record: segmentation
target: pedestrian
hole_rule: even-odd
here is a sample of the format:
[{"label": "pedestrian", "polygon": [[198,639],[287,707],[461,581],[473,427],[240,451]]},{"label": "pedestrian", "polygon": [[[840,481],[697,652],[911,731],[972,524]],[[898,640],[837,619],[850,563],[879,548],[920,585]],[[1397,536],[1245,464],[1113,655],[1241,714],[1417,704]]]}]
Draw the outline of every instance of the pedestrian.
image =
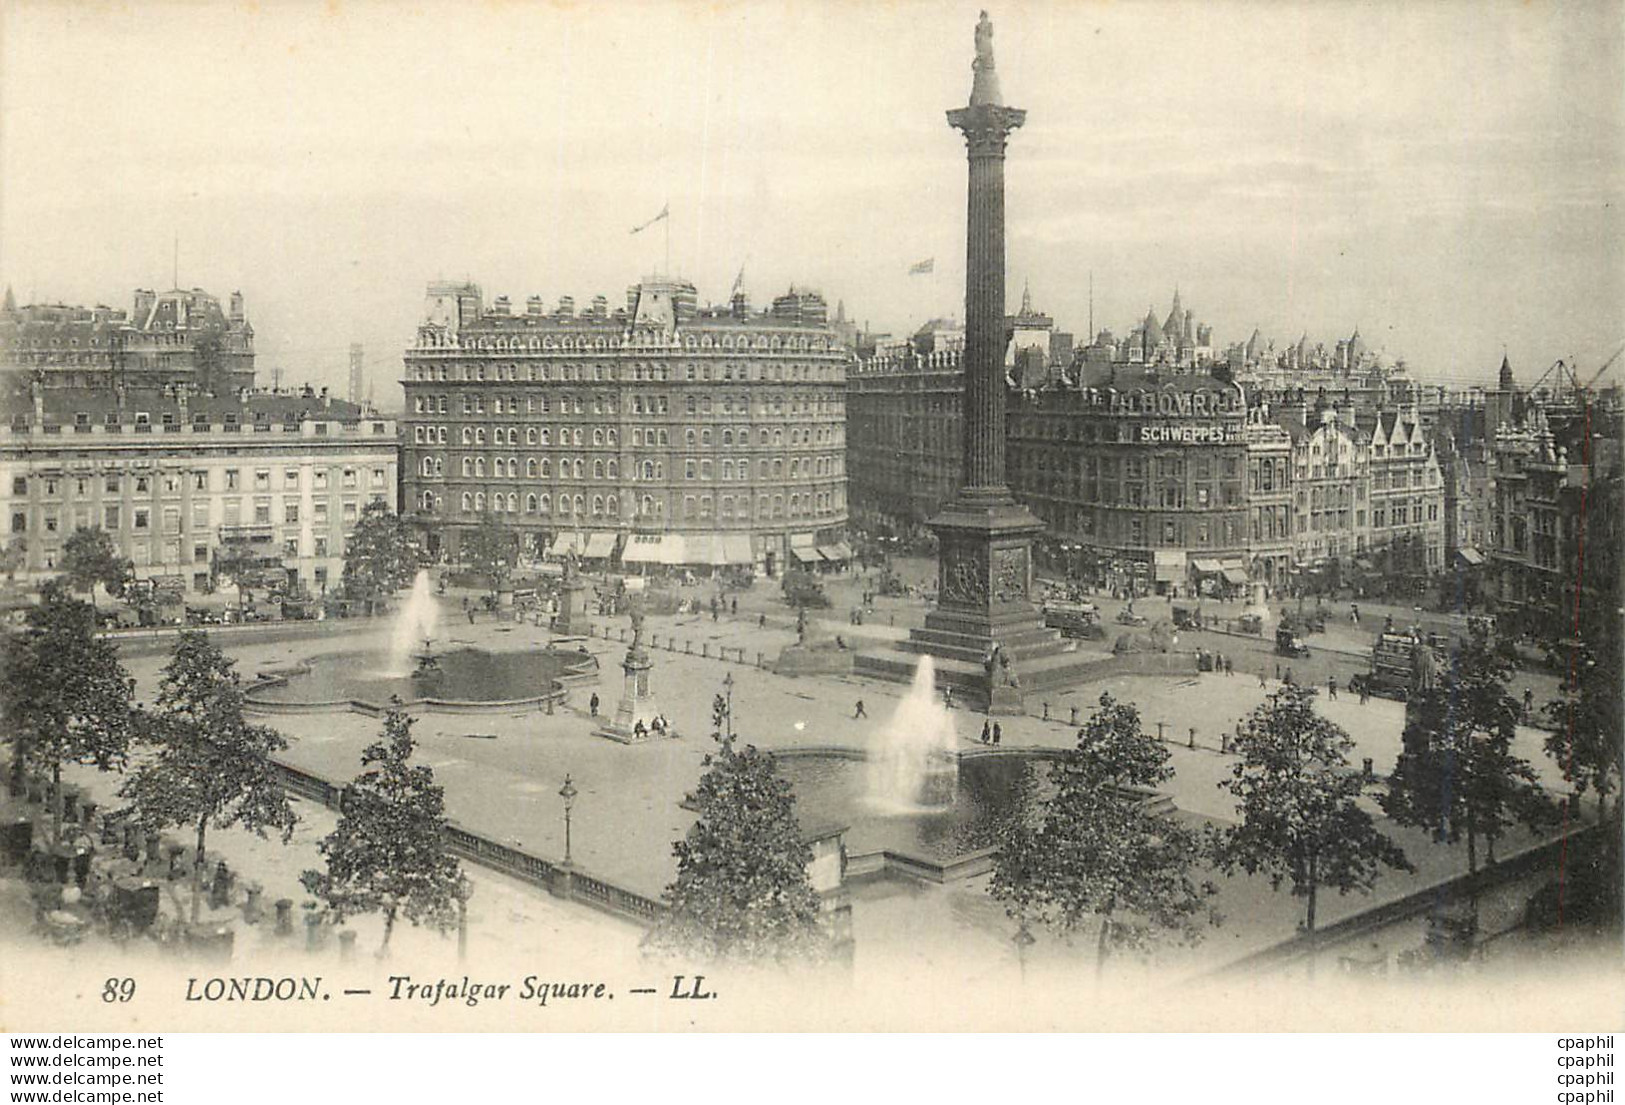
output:
[{"label": "pedestrian", "polygon": [[944,697],[945,708],[949,710],[954,710],[953,689],[952,686],[945,688]]},{"label": "pedestrian", "polygon": [[1370,697],[1369,682],[1362,679],[1359,688],[1359,704],[1364,705],[1368,703]]},{"label": "pedestrian", "polygon": [[596,718],[601,703],[598,695],[595,691],[591,696],[589,701],[590,715]]},{"label": "pedestrian", "polygon": [[861,718],[867,718],[864,702],[861,698],[856,701],[855,710],[853,717],[854,720]]},{"label": "pedestrian", "polygon": [[1526,721],[1532,716],[1534,707],[1534,701],[1532,689],[1526,688],[1523,693],[1523,716]]},{"label": "pedestrian", "polygon": [[1354,603],[1351,603],[1351,620],[1356,626],[1359,622],[1359,614],[1358,605]]},{"label": "pedestrian", "polygon": [[1267,687],[1267,668],[1261,668],[1259,675],[1260,682],[1259,685],[1261,689]]},{"label": "pedestrian", "polygon": [[992,731],[992,745],[996,747],[1000,745],[1002,738],[1002,729],[999,723],[994,723]]},{"label": "pedestrian", "polygon": [[1337,681],[1335,676],[1328,676],[1328,696],[1329,700],[1337,700]]},{"label": "pedestrian", "polygon": [[1233,664],[1230,657],[1226,657],[1225,664],[1225,673],[1227,677],[1233,677]]},{"label": "pedestrian", "polygon": [[737,597],[732,597],[730,604],[730,614],[736,616],[738,612],[738,606]]},{"label": "pedestrian", "polygon": [[468,621],[471,626],[475,621],[475,611],[471,605],[466,610]]},{"label": "pedestrian", "polygon": [[720,604],[713,603],[711,611],[714,624],[719,621],[720,613]]},{"label": "pedestrian", "polygon": [[1292,670],[1289,666],[1284,673],[1283,683],[1290,685],[1294,683]]},{"label": "pedestrian", "polygon": [[758,623],[758,629],[765,629],[766,625],[766,619],[765,612],[759,614]]},{"label": "pedestrian", "polygon": [[980,735],[980,742],[985,745],[990,744],[990,724],[988,720],[985,720]]}]

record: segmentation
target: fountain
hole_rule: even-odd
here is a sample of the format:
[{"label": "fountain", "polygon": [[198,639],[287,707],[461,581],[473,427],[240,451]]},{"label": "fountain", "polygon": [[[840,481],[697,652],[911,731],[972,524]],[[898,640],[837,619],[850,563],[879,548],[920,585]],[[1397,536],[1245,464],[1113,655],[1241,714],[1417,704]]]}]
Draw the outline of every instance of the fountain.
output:
[{"label": "fountain", "polygon": [[433,637],[438,624],[438,607],[432,591],[428,569],[423,569],[418,572],[411,590],[393,625],[388,673],[393,676],[403,676],[414,672],[415,650],[419,643]]},{"label": "fountain", "polygon": [[878,747],[869,755],[867,803],[880,810],[901,813],[944,809],[953,804],[958,778],[957,735],[949,711],[937,700],[934,658],[927,654],[920,657],[909,691],[883,729]]}]

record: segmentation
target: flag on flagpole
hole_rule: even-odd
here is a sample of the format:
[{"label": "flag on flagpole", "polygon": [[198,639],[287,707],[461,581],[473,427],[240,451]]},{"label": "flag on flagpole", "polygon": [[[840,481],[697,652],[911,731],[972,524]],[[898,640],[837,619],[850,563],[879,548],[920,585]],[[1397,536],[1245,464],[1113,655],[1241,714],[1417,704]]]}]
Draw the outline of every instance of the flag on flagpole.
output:
[{"label": "flag on flagpole", "polygon": [[636,234],[660,221],[667,219],[669,216],[669,203],[663,206],[662,211],[648,221],[633,228],[630,233]]},{"label": "flag on flagpole", "polygon": [[911,265],[908,271],[909,275],[931,274],[934,270],[934,257],[923,260]]}]

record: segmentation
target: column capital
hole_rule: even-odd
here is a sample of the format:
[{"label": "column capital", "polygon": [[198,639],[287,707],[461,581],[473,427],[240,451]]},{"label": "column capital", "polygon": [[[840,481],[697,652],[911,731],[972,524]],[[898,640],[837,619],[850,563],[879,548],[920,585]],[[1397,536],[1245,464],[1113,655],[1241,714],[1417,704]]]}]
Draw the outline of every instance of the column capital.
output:
[{"label": "column capital", "polygon": [[963,132],[971,155],[1002,155],[1010,132],[1020,127],[1025,121],[1026,110],[993,104],[978,104],[950,110],[946,114],[949,125]]}]

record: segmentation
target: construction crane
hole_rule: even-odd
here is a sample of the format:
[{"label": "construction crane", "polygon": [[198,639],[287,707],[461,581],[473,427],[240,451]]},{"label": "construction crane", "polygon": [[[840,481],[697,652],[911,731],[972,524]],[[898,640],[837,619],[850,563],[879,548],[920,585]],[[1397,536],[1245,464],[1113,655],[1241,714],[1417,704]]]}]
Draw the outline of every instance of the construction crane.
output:
[{"label": "construction crane", "polygon": [[1601,377],[1620,357],[1625,351],[1625,344],[1622,344],[1602,365],[1585,386],[1586,391],[1593,388]]}]

